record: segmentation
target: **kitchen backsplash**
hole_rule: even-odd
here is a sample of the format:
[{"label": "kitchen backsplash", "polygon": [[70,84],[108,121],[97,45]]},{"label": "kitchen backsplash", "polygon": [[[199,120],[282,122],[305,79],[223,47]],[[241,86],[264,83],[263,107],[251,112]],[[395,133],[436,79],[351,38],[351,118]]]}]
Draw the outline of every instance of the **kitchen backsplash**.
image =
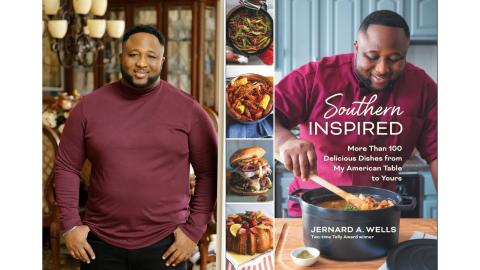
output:
[{"label": "kitchen backsplash", "polygon": [[410,45],[407,56],[407,60],[425,70],[430,77],[437,83],[437,77],[438,73],[437,69],[438,59],[438,45]]}]

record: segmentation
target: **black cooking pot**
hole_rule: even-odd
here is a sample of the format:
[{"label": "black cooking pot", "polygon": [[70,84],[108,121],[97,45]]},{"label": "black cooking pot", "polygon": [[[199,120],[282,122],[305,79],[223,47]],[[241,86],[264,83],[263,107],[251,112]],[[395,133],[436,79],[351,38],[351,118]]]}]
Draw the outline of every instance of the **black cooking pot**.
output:
[{"label": "black cooking pot", "polygon": [[[416,205],[416,197],[402,196],[388,190],[374,187],[360,186],[341,186],[348,193],[370,195],[376,200],[388,199],[394,202],[395,206],[377,210],[359,211],[349,211],[324,208],[316,205],[323,202],[342,199],[325,188],[309,190],[297,190],[289,195],[290,199],[300,202],[302,213],[304,246],[314,247],[320,250],[320,255],[337,260],[368,260],[384,256],[392,248],[398,243],[400,216],[400,211],[414,209]],[[300,196],[295,196],[300,193],[304,193]],[[408,200],[408,204],[403,203]]]}]

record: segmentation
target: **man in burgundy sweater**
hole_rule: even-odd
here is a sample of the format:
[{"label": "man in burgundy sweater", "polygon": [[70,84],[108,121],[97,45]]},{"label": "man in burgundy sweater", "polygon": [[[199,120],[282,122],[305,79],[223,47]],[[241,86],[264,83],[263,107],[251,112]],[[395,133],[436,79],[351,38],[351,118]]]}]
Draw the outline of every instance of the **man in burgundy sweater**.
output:
[{"label": "man in burgundy sweater", "polygon": [[[137,26],[124,33],[121,60],[122,80],[102,87],[84,97],[71,112],[62,135],[56,162],[55,177],[57,199],[61,214],[67,248],[73,257],[82,261],[81,269],[121,270],[126,269],[186,269],[186,259],[191,256],[211,217],[216,198],[217,145],[216,134],[208,116],[193,98],[179,89],[160,79],[165,40],[162,34],[150,26]],[[81,221],[78,205],[79,184],[82,165],[87,157],[93,165],[85,215]],[[189,180],[190,163],[194,169],[196,177],[195,193],[190,197]]]}]

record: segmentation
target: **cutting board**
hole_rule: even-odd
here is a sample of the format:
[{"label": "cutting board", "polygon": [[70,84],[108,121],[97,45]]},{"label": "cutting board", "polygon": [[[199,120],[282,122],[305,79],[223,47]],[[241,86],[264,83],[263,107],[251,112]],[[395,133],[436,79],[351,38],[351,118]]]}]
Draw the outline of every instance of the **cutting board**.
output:
[{"label": "cutting board", "polygon": [[[344,261],[337,261],[328,259],[321,256],[316,263],[308,267],[302,267],[294,264],[290,256],[290,252],[296,248],[304,246],[303,239],[303,227],[301,218],[283,219],[276,218],[275,221],[275,269],[342,269],[365,270],[369,270],[378,269],[385,261],[386,257],[368,261],[360,261],[356,262]],[[400,229],[399,242],[407,241],[415,231],[419,231],[433,235],[437,235],[437,222],[432,219],[401,219],[400,224]]]}]

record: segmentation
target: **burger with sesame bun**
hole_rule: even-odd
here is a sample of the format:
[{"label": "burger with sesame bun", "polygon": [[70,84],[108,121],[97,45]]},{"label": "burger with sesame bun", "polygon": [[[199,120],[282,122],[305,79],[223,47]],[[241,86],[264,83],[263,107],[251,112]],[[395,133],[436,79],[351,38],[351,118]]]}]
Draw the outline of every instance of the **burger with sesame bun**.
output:
[{"label": "burger with sesame bun", "polygon": [[272,172],[267,160],[262,157],[266,154],[265,150],[258,146],[247,148],[243,148],[236,151],[230,158],[230,163],[232,170],[230,184],[230,188],[233,193],[246,196],[261,195],[266,194],[273,185],[269,176]]}]

